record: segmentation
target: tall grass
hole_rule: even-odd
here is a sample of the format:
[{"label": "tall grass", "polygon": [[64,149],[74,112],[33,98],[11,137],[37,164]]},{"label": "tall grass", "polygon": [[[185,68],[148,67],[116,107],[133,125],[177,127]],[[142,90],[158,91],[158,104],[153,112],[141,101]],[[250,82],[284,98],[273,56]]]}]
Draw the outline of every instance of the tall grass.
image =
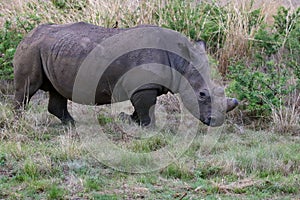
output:
[{"label": "tall grass", "polygon": [[[79,1],[69,0],[59,1],[51,0],[45,1],[26,0],[22,1],[4,1],[0,3],[2,14],[0,18],[0,26],[3,26],[6,20],[10,20],[25,32],[42,23],[67,23],[83,21],[106,27],[113,27],[117,20],[120,27],[131,27],[140,24],[155,24],[161,26],[177,29],[193,39],[198,39],[215,40],[222,41],[223,46],[219,46],[214,50],[215,56],[219,62],[219,69],[222,74],[226,74],[230,60],[245,57],[251,53],[248,41],[254,39],[254,35],[260,27],[262,21],[272,22],[270,18],[276,11],[276,9],[282,2],[271,0],[260,2],[262,1],[213,1],[214,8],[209,10],[204,9],[208,1],[202,1],[203,9],[198,8],[199,2],[193,1],[165,0],[155,0],[151,1],[139,0],[115,0],[103,1],[91,0]],[[206,36],[210,33],[206,30],[212,26],[216,26],[220,29],[212,33],[218,36]],[[56,2],[64,2],[64,4],[59,4]],[[215,15],[212,20],[211,15]],[[211,41],[212,44],[217,41]]]},{"label": "tall grass", "polygon": [[119,21],[121,27],[132,26],[139,24],[156,24],[152,17],[152,13],[159,9],[164,4],[157,0],[151,1],[127,0],[123,1],[121,0],[99,1],[95,0],[83,1],[61,1],[65,3],[63,8],[61,8],[50,1],[42,1],[27,0],[23,1],[16,1],[15,3],[9,2],[1,2],[1,7],[3,14],[1,21],[1,26],[6,19],[15,21],[22,20],[29,20],[33,17],[38,19],[38,23],[67,23],[83,21],[107,27],[112,27],[116,21]]},{"label": "tall grass", "polygon": [[272,106],[272,118],[273,130],[276,132],[283,134],[288,134],[299,135],[300,131],[300,125],[299,127],[300,117],[300,112],[299,107],[300,97],[299,92],[295,91],[293,92],[292,92],[288,98],[288,100],[287,105],[276,107]]},{"label": "tall grass", "polygon": [[[45,1],[26,0],[22,1],[5,1],[0,3],[2,14],[0,18],[0,26],[3,26],[6,20],[10,20],[25,32],[42,23],[67,23],[83,21],[106,27],[113,27],[117,20],[120,27],[131,27],[140,24],[154,24],[178,30],[193,39],[205,39],[212,44],[223,44],[222,46],[218,46],[210,53],[214,53],[219,62],[219,69],[222,74],[226,74],[231,60],[235,60],[242,57],[246,57],[251,53],[248,41],[254,39],[254,35],[260,27],[262,21],[267,21],[272,24],[271,16],[276,13],[276,8],[282,4],[278,1],[271,0],[265,1],[215,1],[213,9],[206,9],[205,6],[210,1],[201,1],[203,9],[199,9],[199,3],[195,1],[163,0],[155,0],[151,1],[139,0],[119,0],[99,1],[95,0],[75,1],[68,0],[60,1]],[[210,29],[215,26],[217,28],[212,34]],[[65,2],[64,5],[52,2]],[[213,48],[213,45],[208,47]]]}]

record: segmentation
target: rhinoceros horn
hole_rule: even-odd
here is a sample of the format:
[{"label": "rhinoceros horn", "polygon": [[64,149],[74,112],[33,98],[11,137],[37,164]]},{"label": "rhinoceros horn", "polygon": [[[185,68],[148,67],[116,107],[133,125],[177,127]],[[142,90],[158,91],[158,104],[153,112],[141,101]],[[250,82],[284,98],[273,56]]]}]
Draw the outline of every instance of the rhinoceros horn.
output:
[{"label": "rhinoceros horn", "polygon": [[237,104],[239,104],[237,99],[233,98],[227,98],[227,107],[226,112],[230,112],[231,111],[236,107],[239,105]]}]

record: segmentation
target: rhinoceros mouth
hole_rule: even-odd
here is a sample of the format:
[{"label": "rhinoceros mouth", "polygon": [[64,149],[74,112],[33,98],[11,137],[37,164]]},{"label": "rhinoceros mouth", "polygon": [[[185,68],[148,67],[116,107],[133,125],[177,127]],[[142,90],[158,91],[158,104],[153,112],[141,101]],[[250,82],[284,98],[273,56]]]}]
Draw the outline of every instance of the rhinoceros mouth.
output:
[{"label": "rhinoceros mouth", "polygon": [[221,126],[224,122],[224,118],[223,117],[219,117],[212,115],[211,115],[207,117],[206,118],[203,123],[206,125],[213,127]]}]

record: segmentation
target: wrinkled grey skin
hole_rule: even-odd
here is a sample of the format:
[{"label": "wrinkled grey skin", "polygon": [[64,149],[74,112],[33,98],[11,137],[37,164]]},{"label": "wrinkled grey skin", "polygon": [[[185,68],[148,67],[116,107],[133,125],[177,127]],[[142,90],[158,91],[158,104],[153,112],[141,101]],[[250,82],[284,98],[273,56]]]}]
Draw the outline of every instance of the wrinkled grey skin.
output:
[{"label": "wrinkled grey skin", "polygon": [[[19,45],[14,56],[15,96],[17,107],[24,106],[39,89],[49,91],[50,97],[49,98],[48,111],[57,117],[64,123],[70,123],[74,124],[74,120],[69,113],[67,109],[67,99],[72,100],[72,92],[76,75],[81,64],[90,52],[102,41],[107,38],[116,34],[120,34],[128,29],[109,29],[81,22],[79,23],[60,25],[51,25],[47,24],[39,26],[29,33]],[[98,84],[95,100],[97,105],[110,104],[112,95],[110,88],[114,87],[119,78],[125,73],[136,66],[147,63],[160,63],[171,67],[177,70],[190,81],[194,90],[199,96],[199,104],[200,114],[193,114],[204,123],[211,126],[220,126],[224,121],[224,116],[226,112],[230,111],[236,107],[238,103],[236,99],[224,98],[224,89],[216,88],[211,95],[202,78],[192,73],[188,62],[174,53],[155,49],[141,49],[122,56],[112,63],[102,76]],[[155,105],[157,96],[167,93],[169,89],[157,84],[151,84],[142,86],[129,97],[135,109],[134,113],[129,117],[134,121],[144,126],[154,123],[154,116],[153,109],[149,109]],[[212,97],[220,97],[226,105],[215,113],[211,113]],[[179,91],[170,91],[174,93]],[[148,26],[141,26],[144,28]]]}]

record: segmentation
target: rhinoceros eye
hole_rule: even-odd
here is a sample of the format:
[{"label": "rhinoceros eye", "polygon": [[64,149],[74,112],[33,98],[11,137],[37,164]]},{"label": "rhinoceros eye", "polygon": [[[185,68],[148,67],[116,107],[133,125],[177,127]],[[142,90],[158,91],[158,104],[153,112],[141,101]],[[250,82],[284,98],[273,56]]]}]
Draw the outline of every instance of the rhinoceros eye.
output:
[{"label": "rhinoceros eye", "polygon": [[209,94],[208,90],[202,90],[201,92],[200,90],[199,96],[199,100],[202,101],[207,100],[205,99],[209,98]]},{"label": "rhinoceros eye", "polygon": [[204,92],[200,92],[200,97],[205,97],[206,95],[206,93]]}]

